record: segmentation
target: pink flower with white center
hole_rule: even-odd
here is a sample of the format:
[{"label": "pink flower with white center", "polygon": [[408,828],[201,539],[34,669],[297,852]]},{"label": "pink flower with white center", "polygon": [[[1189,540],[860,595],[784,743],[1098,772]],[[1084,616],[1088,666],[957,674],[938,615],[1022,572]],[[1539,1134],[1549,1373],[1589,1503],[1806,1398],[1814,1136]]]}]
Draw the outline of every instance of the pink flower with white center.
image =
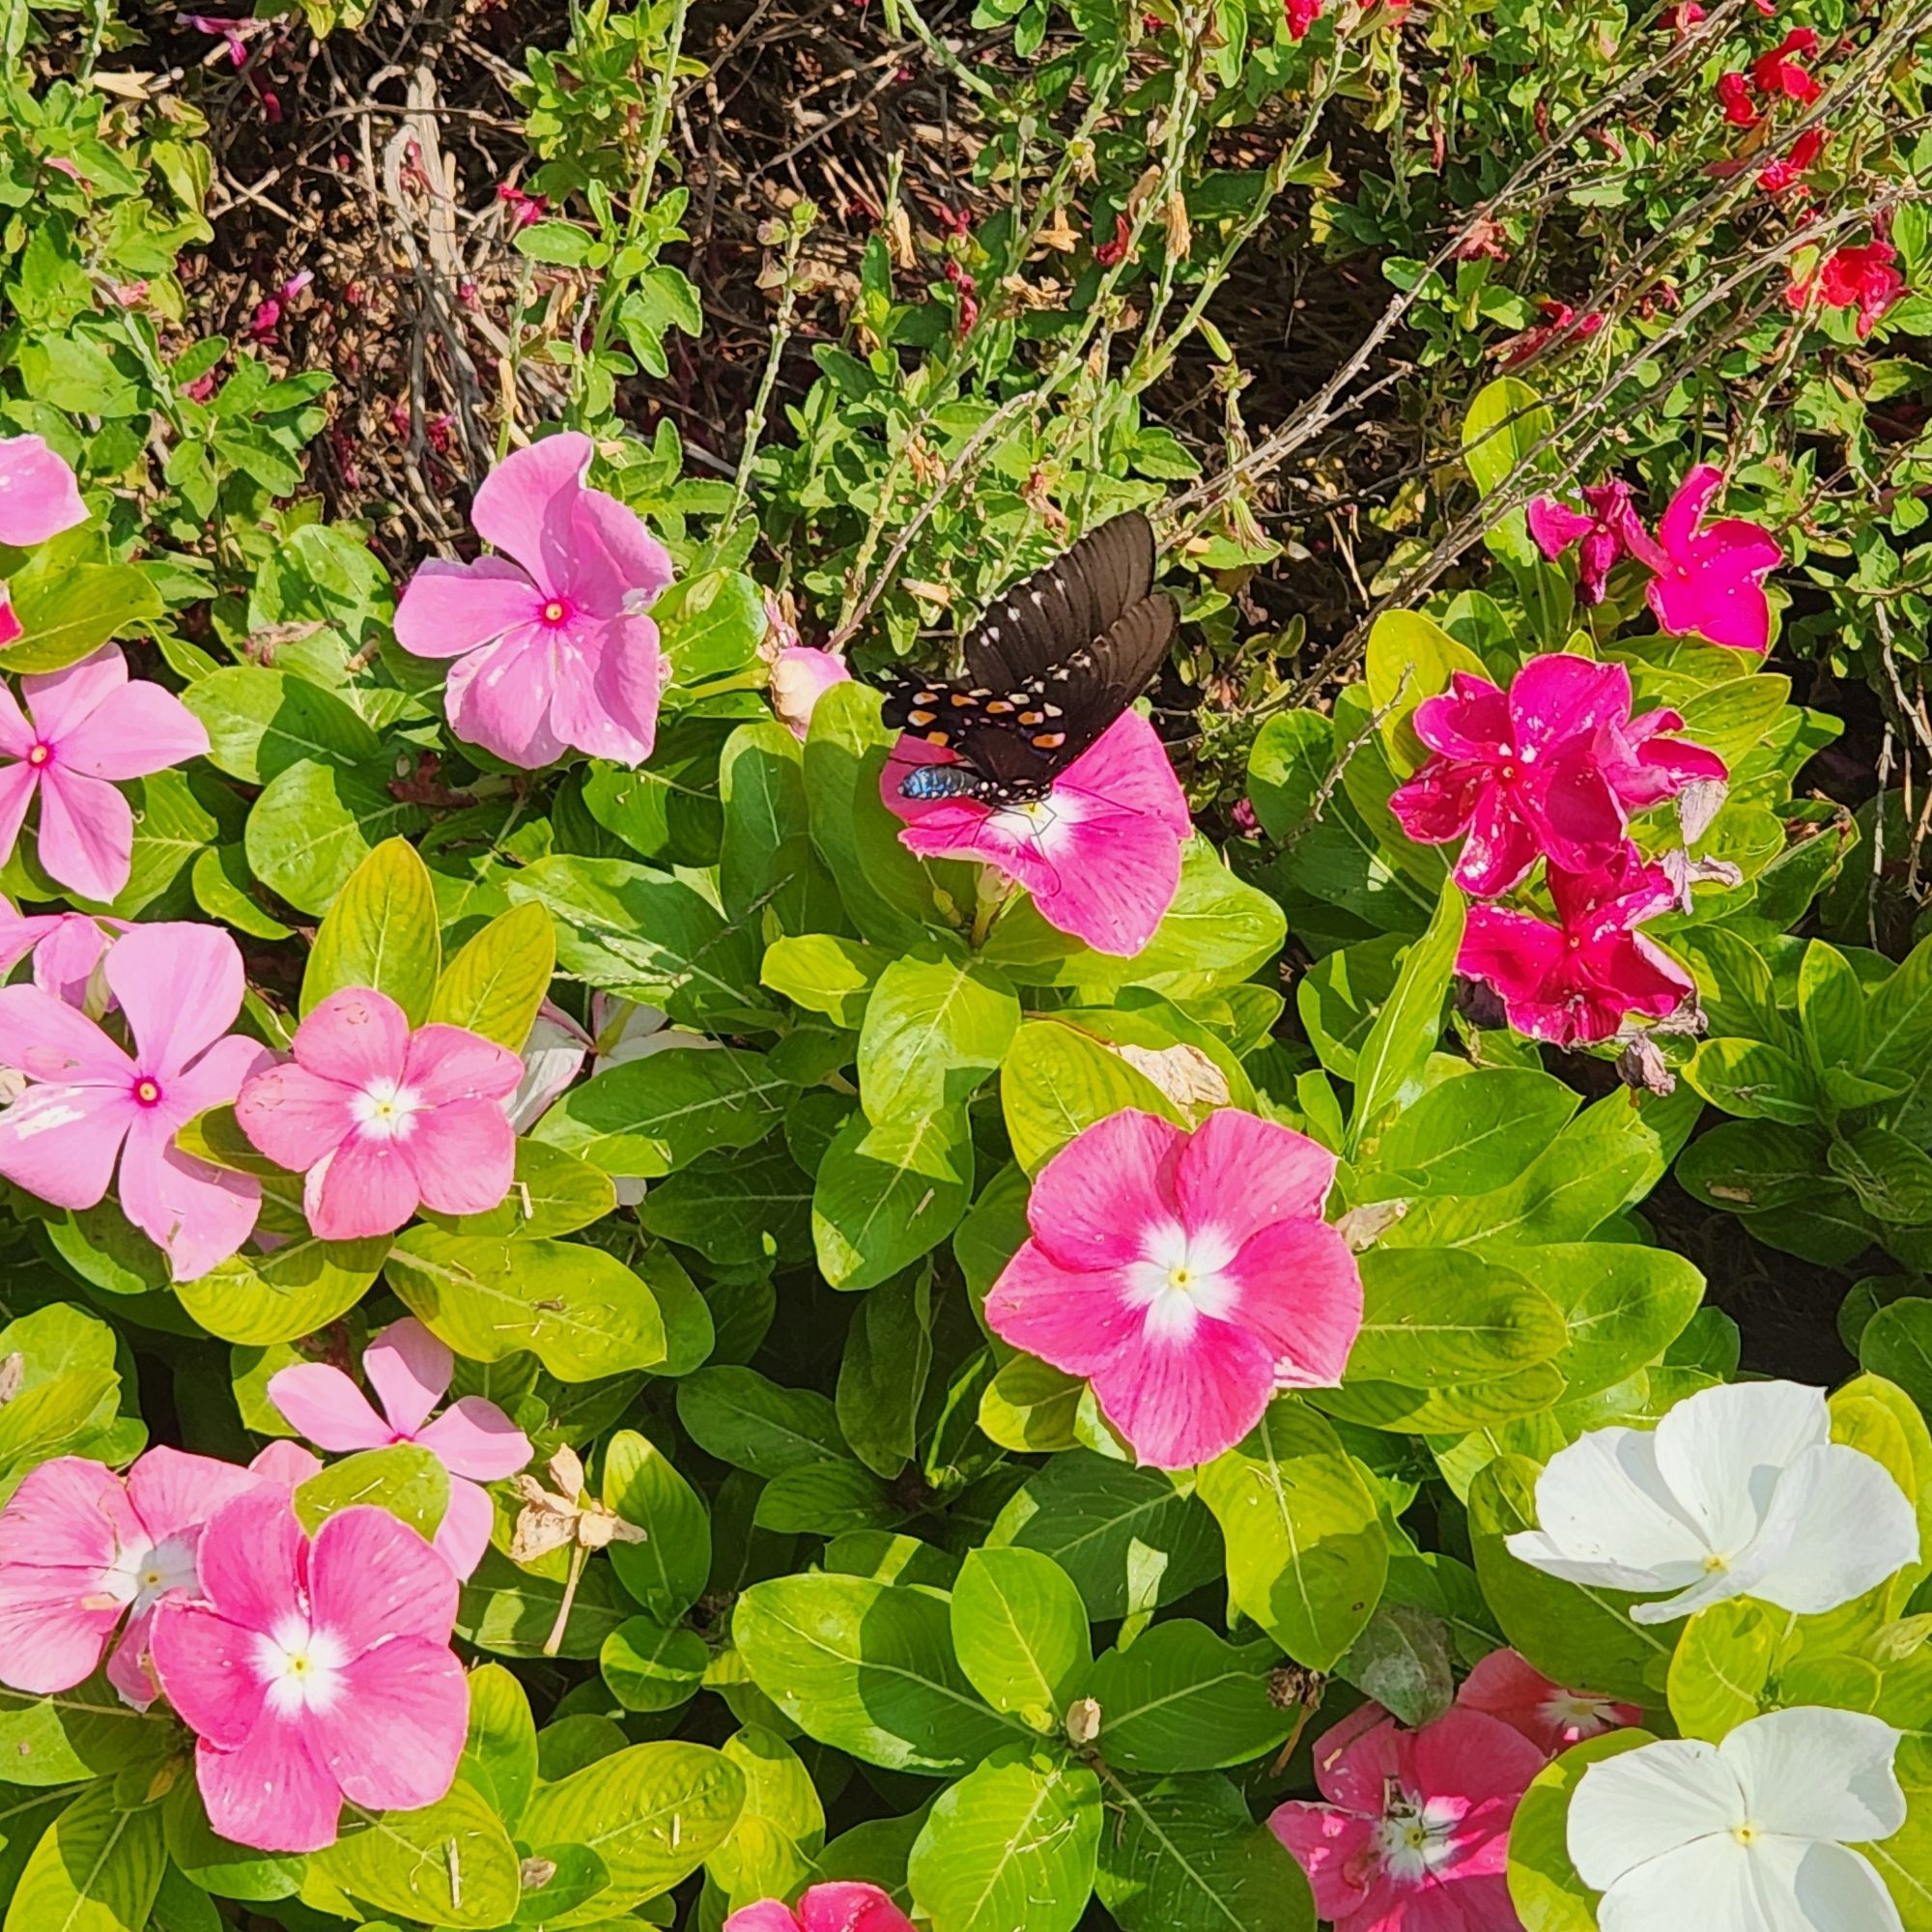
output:
[{"label": "pink flower with white center", "polygon": [[774,1898],[733,1911],[724,1921],[724,1932],[915,1932],[911,1922],[883,1889],[871,1884],[847,1881],[810,1886],[794,1909]]},{"label": "pink flower with white center", "polygon": [[1540,1673],[1516,1651],[1506,1649],[1490,1654],[1475,1666],[1458,1692],[1455,1705],[1501,1719],[1550,1757],[1586,1739],[1641,1722],[1641,1707],[1605,1698],[1593,1692],[1565,1690]]},{"label": "pink flower with white center", "polygon": [[[4,974],[31,953],[33,983],[73,1007],[86,1009],[97,969],[114,936],[133,929],[127,922],[71,912],[43,915],[23,915],[0,895],[0,974]],[[105,987],[95,989],[99,998]]]},{"label": "pink flower with white center", "polygon": [[414,1531],[379,1507],[352,1507],[329,1517],[310,1541],[284,1493],[260,1491],[228,1503],[204,1528],[199,1559],[199,1600],[166,1599],[155,1619],[150,1648],[157,1677],[174,1710],[197,1736],[196,1777],[213,1830],[238,1843],[274,1852],[308,1852],[333,1843],[343,1802],[373,1809],[417,1809],[443,1797],[453,1781],[468,1726],[469,1697],[464,1671],[448,1645],[458,1599],[457,1579],[443,1559]]},{"label": "pink flower with white center", "polygon": [[1713,465],[1697,465],[1689,473],[1661,519],[1655,541],[1633,517],[1628,540],[1631,550],[1654,575],[1646,595],[1662,628],[1674,636],[1698,635],[1712,642],[1762,654],[1770,648],[1770,611],[1762,580],[1783,560],[1780,546],[1762,526],[1745,519],[1721,519],[1703,529],[1703,517],[1722,484],[1722,472]]},{"label": "pink flower with white center", "polygon": [[1144,1464],[1176,1469],[1210,1460],[1245,1437],[1280,1389],[1336,1385],[1363,1318],[1358,1266],[1342,1236],[1321,1219],[1337,1158],[1301,1134],[1235,1109],[1216,1111],[1191,1133],[1145,1112],[1123,1110],[1084,1130],[1058,1151],[1035,1179],[1028,1208],[1031,1234],[994,1285],[984,1305],[987,1323],[1003,1340],[1092,1383],[1097,1404]]},{"label": "pink flower with white center", "polygon": [[228,1500],[258,1486],[263,1479],[232,1464],[158,1446],[136,1460],[125,1479],[98,1462],[69,1456],[33,1467],[0,1513],[0,1683],[40,1696],[65,1690],[92,1676],[120,1628],[107,1666],[108,1677],[125,1702],[144,1710],[157,1692],[146,1667],[151,1624],[157,1604],[173,1591],[192,1595],[197,1587],[196,1554],[204,1521]]},{"label": "pink flower with white center", "polygon": [[1567,1047],[1605,1040],[1617,1033],[1631,1014],[1665,1019],[1695,992],[1693,979],[1634,927],[1672,907],[1678,896],[1662,866],[1646,866],[1634,847],[1626,847],[1613,862],[1583,874],[1551,868],[1547,878],[1559,922],[1553,924],[1530,913],[1487,906],[1470,908],[1456,969],[1463,977],[1486,982],[1501,995],[1510,1027],[1529,1037]]},{"label": "pink flower with white center", "polygon": [[397,1002],[374,988],[349,988],[327,996],[302,1020],[292,1040],[293,1060],[265,1068],[247,1081],[237,1099],[237,1119],[253,1146],[283,1167],[305,1174],[304,1209],[313,1232],[325,1240],[349,1240],[395,1233],[421,1207],[455,1215],[488,1211],[503,1201],[513,1179],[515,1134],[500,1103],[517,1089],[525,1068],[518,1055],[462,1027],[433,1023],[412,1032]]},{"label": "pink flower with white center", "polygon": [[37,984],[0,987],[0,1064],[25,1074],[32,1085],[0,1114],[0,1175],[55,1206],[81,1210],[104,1199],[119,1155],[119,1201],[127,1218],[167,1253],[176,1281],[195,1280],[236,1252],[253,1229],[259,1208],[259,1181],[188,1156],[174,1146],[176,1132],[197,1114],[233,1100],[246,1076],[269,1056],[260,1042],[224,1031],[240,1013],[244,987],[242,963],[234,940],[219,928],[185,923],[135,926],[110,948],[101,969],[107,989],[123,1010],[135,1046],[131,1056],[86,1015]]},{"label": "pink flower with white center", "polygon": [[771,663],[770,689],[774,711],[800,741],[807,737],[810,717],[820,697],[833,686],[852,679],[844,658],[836,652],[801,645],[781,649]]},{"label": "pink flower with white center", "polygon": [[1631,718],[1632,687],[1626,668],[1565,654],[1547,654],[1530,660],[1514,678],[1507,696],[1486,679],[1459,670],[1448,693],[1422,701],[1411,719],[1418,737],[1435,754],[1390,799],[1390,808],[1407,835],[1421,843],[1465,840],[1453,871],[1457,882],[1477,895],[1493,896],[1520,883],[1541,857],[1565,869],[1585,870],[1613,857],[1627,835],[1627,810],[1672,797],[1695,781],[1723,781],[1724,764],[1701,747],[1659,738],[1683,722],[1674,712],[1657,711]]},{"label": "pink flower with white center", "polygon": [[37,434],[0,439],[0,544],[22,548],[37,545],[88,520],[72,468]]},{"label": "pink flower with white center", "polygon": [[1325,1734],[1315,1748],[1315,1777],[1325,1803],[1291,1802],[1273,1811],[1268,1826],[1308,1874],[1319,1915],[1341,1932],[1521,1932],[1505,1876],[1510,1826],[1522,1795],[1547,1761],[1542,1750],[1507,1724],[1479,1712],[1457,1708],[1414,1732],[1404,1730],[1379,1705],[1365,1704]]},{"label": "pink flower with white center", "polygon": [[1553,561],[1574,544],[1578,546],[1577,595],[1584,604],[1594,607],[1604,600],[1608,573],[1629,550],[1626,533],[1631,517],[1629,485],[1615,478],[1581,487],[1580,493],[1588,508],[1587,515],[1551,497],[1537,497],[1527,508],[1527,527],[1546,558]]},{"label": "pink flower with white center", "polygon": [[920,857],[980,860],[1027,889],[1046,923],[1103,952],[1129,957],[1148,945],[1179,887],[1180,846],[1193,831],[1185,800],[1158,736],[1149,721],[1128,711],[1065,768],[1043,800],[997,808],[974,799],[911,800],[899,788],[916,765],[957,762],[952,752],[901,735],[881,776],[884,802],[905,824],[899,841]]},{"label": "pink flower with white center", "polygon": [[21,679],[26,713],[0,684],[0,864],[11,855],[32,802],[40,797],[39,860],[49,876],[86,899],[112,900],[128,882],[134,815],[113,781],[145,777],[209,752],[207,730],[178,698],[151,681],[129,680],[123,653],[112,644],[66,669]]},{"label": "pink flower with white center", "polygon": [[503,1479],[523,1468],[532,1454],[530,1442],[497,1405],[477,1396],[464,1397],[432,1421],[432,1412],[454,1378],[452,1351],[412,1317],[389,1325],[363,1352],[362,1373],[383,1406],[381,1414],[343,1371],[324,1363],[302,1363],[278,1371],[266,1384],[270,1400],[292,1426],[323,1448],[336,1453],[379,1449],[405,1442],[430,1451],[449,1473],[449,1503],[433,1543],[460,1579],[471,1575],[489,1545],[495,1511],[483,1484]]},{"label": "pink flower with white center", "polygon": [[654,745],[661,690],[668,671],[648,608],[672,580],[671,558],[633,510],[584,482],[594,448],[588,436],[564,433],[512,453],[486,477],[471,505],[473,526],[500,553],[468,564],[434,559],[417,570],[397,608],[394,632],[403,648],[420,657],[459,659],[447,677],[449,722],[460,734],[514,765],[532,769],[554,762],[570,748],[634,767],[649,757]]}]

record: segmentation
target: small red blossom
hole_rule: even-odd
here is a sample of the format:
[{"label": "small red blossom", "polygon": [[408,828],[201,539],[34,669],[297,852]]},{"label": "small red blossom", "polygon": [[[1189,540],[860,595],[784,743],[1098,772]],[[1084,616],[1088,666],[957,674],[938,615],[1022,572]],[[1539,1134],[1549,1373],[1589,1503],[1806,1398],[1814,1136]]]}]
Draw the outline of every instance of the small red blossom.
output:
[{"label": "small red blossom", "polygon": [[1500,263],[1509,260],[1509,250],[1504,244],[1504,231],[1486,214],[1477,217],[1465,231],[1455,250],[1455,259],[1462,261],[1488,259]]},{"label": "small red blossom", "polygon": [[1126,253],[1131,230],[1129,221],[1123,213],[1116,213],[1113,239],[1103,243],[1096,242],[1093,250],[1094,262],[1103,268],[1112,268],[1122,261]]},{"label": "small red blossom", "polygon": [[1798,137],[1787,155],[1772,161],[1759,170],[1759,185],[1769,194],[1777,195],[1799,185],[1823,153],[1828,137],[1824,129],[1815,128],[1806,130]]},{"label": "small red blossom", "polygon": [[1805,308],[1815,287],[1817,298],[1827,306],[1857,309],[1856,332],[1861,340],[1869,336],[1876,324],[1904,291],[1905,278],[1895,265],[1897,252],[1888,242],[1877,240],[1863,246],[1842,247],[1827,259],[1815,276],[1802,280],[1794,277],[1786,296],[1793,308]]},{"label": "small red blossom", "polygon": [[1321,15],[1322,0],[1284,0],[1286,23],[1291,40],[1299,43]]},{"label": "small red blossom", "polygon": [[1629,486],[1616,478],[1580,489],[1588,513],[1578,511],[1553,497],[1538,497],[1527,508],[1529,533],[1551,562],[1574,544],[1579,545],[1577,595],[1584,604],[1594,606],[1604,601],[1608,574],[1630,548],[1625,534],[1631,515]]},{"label": "small red blossom", "polygon": [[1719,77],[1717,92],[1726,122],[1741,128],[1754,127],[1761,118],[1751,99],[1749,79],[1743,71],[1727,71]]},{"label": "small red blossom", "polygon": [[980,311],[977,299],[977,284],[973,277],[957,260],[949,260],[945,266],[945,278],[955,290],[958,318],[958,333],[963,336],[976,326]]},{"label": "small red blossom", "polygon": [[514,234],[541,219],[549,207],[547,196],[529,194],[510,184],[498,184],[497,191],[497,199],[508,207],[510,231]]},{"label": "small red blossom", "polygon": [[1803,60],[1816,56],[1819,38],[1811,28],[1800,28],[1790,31],[1778,47],[1759,57],[1751,67],[1751,80],[1759,92],[1766,97],[1781,96],[1807,105],[1823,92],[1821,83],[1802,65]]},{"label": "small red blossom", "polygon": [[1677,33],[1681,38],[1691,31],[1707,17],[1706,9],[1696,0],[1682,0],[1682,4],[1665,8],[1659,17],[1659,25]]},{"label": "small red blossom", "polygon": [[1570,304],[1554,299],[1546,299],[1538,305],[1543,321],[1520,334],[1505,348],[1502,364],[1505,369],[1512,369],[1536,357],[1555,343],[1567,339],[1585,340],[1600,330],[1607,319],[1602,311],[1578,312]]}]

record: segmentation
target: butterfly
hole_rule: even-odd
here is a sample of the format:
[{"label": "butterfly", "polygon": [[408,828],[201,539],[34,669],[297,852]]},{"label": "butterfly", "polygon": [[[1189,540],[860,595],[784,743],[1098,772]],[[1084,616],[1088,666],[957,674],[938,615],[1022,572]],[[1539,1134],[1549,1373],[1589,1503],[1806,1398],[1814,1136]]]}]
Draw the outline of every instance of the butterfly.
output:
[{"label": "butterfly", "polygon": [[1147,517],[1135,510],[1114,518],[1079,540],[1064,554],[1007,592],[963,640],[966,676],[956,682],[898,675],[889,683],[882,716],[888,725],[954,753],[957,762],[917,766],[901,783],[901,796],[921,800],[970,798],[997,807],[1042,799],[1061,773],[1124,713],[1156,675],[1179,626],[1179,606],[1169,594],[1153,590],[1154,539]]}]

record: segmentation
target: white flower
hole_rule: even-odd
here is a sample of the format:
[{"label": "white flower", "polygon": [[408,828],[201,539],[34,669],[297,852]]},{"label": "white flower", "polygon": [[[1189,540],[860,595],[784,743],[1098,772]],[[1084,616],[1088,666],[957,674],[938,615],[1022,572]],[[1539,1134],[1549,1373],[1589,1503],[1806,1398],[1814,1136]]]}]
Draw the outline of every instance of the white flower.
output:
[{"label": "white flower", "polygon": [[502,1103],[514,1128],[521,1135],[534,1125],[578,1076],[592,1046],[591,1039],[571,1016],[546,999],[541,1005],[521,1053],[526,1072],[516,1089]]},{"label": "white flower", "polygon": [[1613,1427],[1591,1432],[1551,1458],[1536,1485],[1539,1530],[1510,1535],[1507,1548],[1520,1560],[1562,1579],[1634,1593],[1677,1591],[1667,1602],[1635,1605],[1631,1615],[1641,1624],[1669,1622],[1725,1599],[1748,1596],[1797,1613],[1825,1612],[1860,1596],[1918,1558],[1920,1543],[1914,1508],[1885,1466],[1858,1450],[1830,1442],[1831,1418],[1823,1391],[1780,1381],[1716,1386],[1678,1403],[1652,1433]]},{"label": "white flower", "polygon": [[1872,1864],[1849,1845],[1887,1838],[1904,1826],[1907,1804],[1892,1768],[1900,1734],[1876,1718],[1843,1710],[1804,1706],[1772,1713],[1734,1728],[1719,1745],[1690,1739],[1657,1742],[1588,1766],[1571,1804],[1567,1826],[1569,1854],[1583,1883],[1605,1893],[1597,1910],[1602,1932],[1901,1932],[1900,1913]]}]

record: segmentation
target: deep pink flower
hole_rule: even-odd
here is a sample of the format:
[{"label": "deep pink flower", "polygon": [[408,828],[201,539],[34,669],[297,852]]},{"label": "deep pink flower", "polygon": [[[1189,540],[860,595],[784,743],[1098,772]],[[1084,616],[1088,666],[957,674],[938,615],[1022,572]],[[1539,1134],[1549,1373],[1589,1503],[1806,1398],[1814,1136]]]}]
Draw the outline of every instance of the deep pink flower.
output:
[{"label": "deep pink flower", "polygon": [[1821,128],[1811,128],[1800,134],[1786,155],[1764,164],[1758,172],[1759,185],[1768,194],[1780,194],[1799,185],[1821,156],[1828,140],[1827,131]]},{"label": "deep pink flower", "polygon": [[13,607],[10,592],[6,584],[0,582],[0,650],[17,640],[25,632]]},{"label": "deep pink flower", "polygon": [[498,200],[508,208],[510,232],[514,234],[541,219],[547,211],[549,199],[543,195],[532,195],[508,183],[498,185],[497,191]]},{"label": "deep pink flower", "polygon": [[1504,348],[1502,368],[1513,369],[1532,359],[1559,341],[1584,341],[1597,333],[1608,320],[1605,312],[1598,311],[1578,312],[1571,304],[1551,298],[1541,301],[1539,308],[1543,321],[1522,332]]},{"label": "deep pink flower", "polygon": [[770,686],[773,707],[781,721],[801,740],[806,737],[813,709],[825,692],[839,683],[851,681],[851,673],[842,656],[833,651],[804,646],[781,648],[771,666]]},{"label": "deep pink flower", "polygon": [[167,1253],[176,1281],[195,1280],[236,1252],[255,1226],[261,1190],[253,1178],[213,1167],[176,1150],[173,1137],[194,1116],[234,1099],[246,1075],[268,1056],[260,1042],[225,1031],[239,1015],[244,988],[242,957],[233,939],[218,927],[164,923],[134,927],[109,949],[101,971],[135,1041],[131,1057],[84,1014],[37,984],[0,987],[0,1064],[25,1073],[33,1084],[0,1115],[0,1175],[54,1205],[80,1210],[102,1200],[120,1155],[119,1199],[126,1217]]},{"label": "deep pink flower", "polygon": [[383,1405],[381,1415],[348,1375],[327,1363],[303,1363],[278,1371],[266,1384],[270,1401],[304,1436],[331,1452],[354,1452],[411,1442],[431,1452],[449,1473],[449,1504],[434,1543],[460,1579],[470,1576],[489,1546],[495,1511],[483,1483],[504,1479],[525,1466],[532,1454],[530,1442],[497,1405],[475,1395],[462,1398],[433,1422],[430,1415],[453,1379],[454,1359],[449,1349],[412,1317],[391,1324],[363,1351],[363,1374]]},{"label": "deep pink flower", "polygon": [[902,735],[881,776],[886,806],[905,822],[899,840],[919,857],[975,859],[989,865],[1029,890],[1043,920],[1101,952],[1129,957],[1146,946],[1174,899],[1179,880],[1181,843],[1193,830],[1185,800],[1157,734],[1147,720],[1130,711],[1120,718],[1056,780],[1046,800],[996,809],[975,799],[908,800],[899,787],[916,765],[955,762],[952,753]]},{"label": "deep pink flower", "polygon": [[1654,574],[1646,595],[1662,629],[1675,636],[1698,635],[1715,643],[1763,654],[1770,646],[1770,609],[1762,582],[1783,559],[1779,544],[1760,524],[1744,519],[1721,519],[1702,528],[1704,515],[1722,485],[1722,471],[1706,463],[1691,468],[1662,517],[1654,542],[1634,517],[1627,539],[1634,554]]},{"label": "deep pink flower", "polygon": [[1322,0],[1284,0],[1286,23],[1291,40],[1298,43],[1303,40],[1313,25],[1321,16]]},{"label": "deep pink flower", "polygon": [[1686,36],[1707,17],[1706,10],[1699,0],[1679,0],[1679,4],[1666,7],[1659,15],[1658,25],[1675,31],[1680,38]]},{"label": "deep pink flower", "polygon": [[144,1710],[157,1692],[146,1667],[151,1624],[157,1604],[171,1592],[196,1592],[196,1553],[204,1521],[228,1500],[259,1485],[261,1478],[234,1465],[162,1446],[150,1450],[133,1463],[125,1479],[96,1461],[62,1456],[32,1468],[0,1513],[0,1682],[39,1696],[68,1690],[94,1673],[124,1617],[127,1621],[107,1665],[109,1679],[126,1703]]},{"label": "deep pink flower", "polygon": [[834,1882],[809,1887],[794,1909],[774,1898],[739,1909],[726,1918],[723,1932],[915,1932],[911,1921],[898,1910],[888,1893],[876,1886],[860,1882]]},{"label": "deep pink flower", "polygon": [[0,439],[0,544],[15,547],[31,547],[86,521],[88,516],[72,469],[38,434]]},{"label": "deep pink flower", "polygon": [[1841,247],[1829,257],[1813,278],[1793,279],[1786,293],[1792,307],[1804,309],[1815,286],[1819,299],[1827,305],[1857,309],[1856,332],[1861,340],[1869,336],[1875,325],[1905,290],[1905,278],[1895,265],[1897,252],[1888,242],[1877,240],[1862,246]]},{"label": "deep pink flower", "polygon": [[566,432],[512,453],[486,477],[471,505],[473,526],[503,555],[487,555],[470,564],[432,559],[417,570],[397,608],[394,631],[402,647],[421,657],[456,659],[445,689],[450,721],[457,732],[510,763],[531,769],[555,761],[570,748],[628,765],[640,764],[652,751],[666,665],[648,607],[672,580],[671,558],[634,511],[584,482],[593,450],[589,437]]},{"label": "deep pink flower", "polygon": [[1573,544],[1579,545],[1577,589],[1580,601],[1593,607],[1604,600],[1608,573],[1628,551],[1627,528],[1632,517],[1630,487],[1619,479],[1609,479],[1596,485],[1582,486],[1580,493],[1588,508],[1587,513],[1575,509],[1556,498],[1542,496],[1532,500],[1527,511],[1527,528],[1546,557],[1552,561]]},{"label": "deep pink flower", "polygon": [[77,1009],[85,1006],[94,973],[113,937],[132,929],[128,922],[72,912],[23,916],[0,894],[0,976],[31,953],[33,983]]},{"label": "deep pink flower", "polygon": [[1362,1320],[1362,1291],[1356,1263],[1344,1238],[1321,1219],[1337,1158],[1296,1131],[1226,1108],[1190,1133],[1143,1111],[1123,1110],[1081,1131],[1050,1159],[1035,1179],[1027,1211],[1031,1234],[992,1288],[984,1307],[987,1323],[1003,1340],[1092,1383],[1098,1406],[1144,1463],[1174,1469],[1213,1459],[1250,1433],[1278,1390],[1337,1384]]},{"label": "deep pink flower", "polygon": [[1816,99],[1823,91],[1821,83],[1803,67],[1802,61],[1816,55],[1819,43],[1816,31],[1806,26],[1790,30],[1779,46],[1760,56],[1751,66],[1751,81],[1760,94],[1768,97],[1780,96],[1805,105]]},{"label": "deep pink flower", "polygon": [[21,679],[26,714],[0,683],[0,861],[11,855],[35,795],[40,796],[39,860],[48,875],[85,899],[111,900],[126,887],[131,868],[133,811],[113,782],[144,777],[209,752],[207,730],[177,697],[152,682],[128,679],[125,658],[111,644],[66,669]]},{"label": "deep pink flower", "polygon": [[1634,847],[1626,847],[1613,862],[1584,874],[1550,869],[1547,877],[1559,921],[1554,925],[1529,913],[1480,905],[1470,909],[1456,971],[1490,985],[1502,997],[1509,1024],[1519,1033],[1566,1047],[1604,1040],[1616,1034],[1629,1014],[1666,1018],[1694,991],[1694,980],[1666,954],[1634,928],[1675,905],[1676,895],[1662,866],[1645,866]]},{"label": "deep pink flower", "polygon": [[469,1698],[463,1668],[448,1646],[459,1591],[449,1565],[414,1531],[381,1508],[358,1506],[329,1516],[310,1542],[283,1492],[257,1491],[230,1502],[205,1524],[199,1553],[199,1601],[167,1598],[155,1618],[151,1646],[155,1668],[170,1704],[197,1736],[196,1777],[212,1825],[223,1836],[257,1849],[304,1853],[333,1843],[343,1802],[373,1809],[417,1809],[441,1798],[452,1784],[467,1729]]},{"label": "deep pink flower", "polygon": [[1471,893],[1492,897],[1521,882],[1540,857],[1571,870],[1585,870],[1611,858],[1625,840],[1627,813],[1675,796],[1694,780],[1723,781],[1726,767],[1704,748],[1661,737],[1683,723],[1675,712],[1657,711],[1631,718],[1631,681],[1626,668],[1558,652],[1531,659],[1516,675],[1507,696],[1484,678],[1457,671],[1450,692],[1425,700],[1412,715],[1415,732],[1435,754],[1390,799],[1390,808],[1409,837],[1426,844],[1466,839],[1453,874]]},{"label": "deep pink flower", "polygon": [[1592,1692],[1565,1690],[1534,1669],[1517,1651],[1505,1649],[1492,1653],[1475,1665],[1455,1699],[1458,1708],[1481,1712],[1504,1721],[1551,1758],[1574,1744],[1608,1731],[1640,1723],[1643,1715],[1641,1707],[1610,1700]]},{"label": "deep pink flower", "polygon": [[1535,1745],[1494,1717],[1458,1708],[1411,1733],[1376,1704],[1365,1704],[1325,1734],[1315,1748],[1315,1777],[1325,1803],[1291,1802],[1273,1811],[1268,1826],[1308,1874],[1319,1915],[1341,1932],[1520,1932],[1505,1876],[1510,1824],[1524,1792],[1547,1761]]},{"label": "deep pink flower", "polygon": [[301,1021],[292,1040],[293,1060],[265,1068],[247,1081],[237,1099],[237,1118],[252,1145],[280,1165],[305,1174],[304,1208],[310,1226],[325,1240],[357,1239],[396,1232],[422,1205],[447,1215],[485,1212],[501,1203],[513,1179],[515,1134],[500,1103],[516,1090],[525,1068],[518,1055],[462,1027],[433,1023],[412,1032],[401,1007],[378,990],[352,987],[327,997]]},{"label": "deep pink flower", "polygon": [[1749,128],[1757,125],[1760,115],[1751,99],[1749,82],[1747,75],[1740,71],[1728,71],[1719,76],[1717,91],[1726,122],[1741,128]]}]

